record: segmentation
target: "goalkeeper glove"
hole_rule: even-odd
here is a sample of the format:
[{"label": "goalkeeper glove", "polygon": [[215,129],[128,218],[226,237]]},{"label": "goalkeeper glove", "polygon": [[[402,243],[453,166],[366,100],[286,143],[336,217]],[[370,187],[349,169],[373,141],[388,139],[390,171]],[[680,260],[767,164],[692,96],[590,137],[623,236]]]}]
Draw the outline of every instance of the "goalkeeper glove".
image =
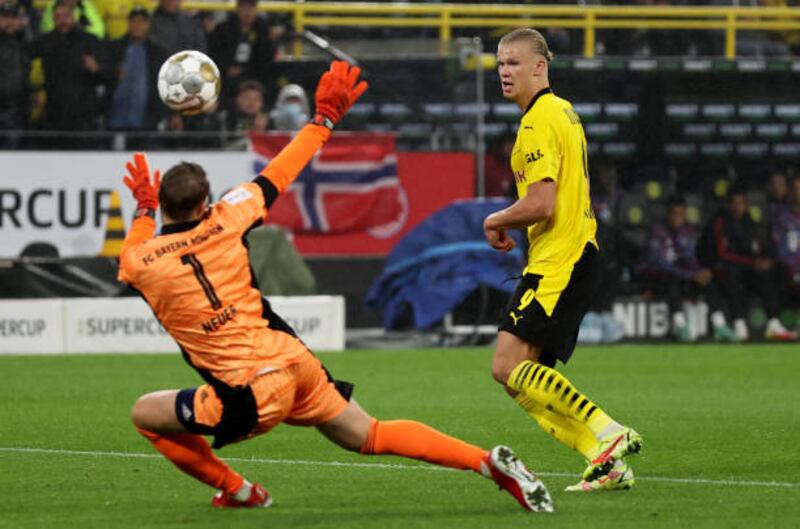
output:
[{"label": "goalkeeper glove", "polygon": [[331,129],[337,124],[352,105],[366,90],[368,86],[366,81],[357,82],[362,69],[356,66],[350,66],[346,61],[332,61],[330,69],[321,76],[315,95],[316,114],[310,122],[325,126]]},{"label": "goalkeeper glove", "polygon": [[137,218],[146,215],[155,218],[155,211],[158,207],[158,195],[160,184],[160,171],[156,170],[154,174],[152,184],[150,180],[150,169],[147,157],[144,153],[138,152],[134,154],[133,163],[128,162],[126,165],[129,175],[123,177],[123,181],[127,187],[131,190],[133,195],[137,202],[137,210],[133,218]]}]

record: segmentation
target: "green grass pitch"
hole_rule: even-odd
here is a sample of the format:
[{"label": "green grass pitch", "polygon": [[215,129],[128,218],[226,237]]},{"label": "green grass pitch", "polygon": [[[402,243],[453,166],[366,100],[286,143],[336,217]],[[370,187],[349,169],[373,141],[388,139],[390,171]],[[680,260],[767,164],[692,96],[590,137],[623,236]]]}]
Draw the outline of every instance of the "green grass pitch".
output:
[{"label": "green grass pitch", "polygon": [[131,355],[44,357],[0,357],[0,456],[0,528],[298,528],[616,528],[800,528],[800,347],[795,345],[702,346],[628,346],[581,348],[563,372],[616,419],[636,427],[646,438],[643,453],[632,460],[638,485],[631,491],[582,495],[561,492],[576,480],[584,465],[580,457],[543,433],[489,377],[489,349],[453,349],[401,351],[358,351],[319,355],[336,377],[356,382],[356,399],[379,418],[415,418],[486,448],[502,442],[511,445],[549,486],[557,506],[554,515],[527,513],[490,482],[468,472],[449,471],[394,457],[366,457],[348,453],[328,443],[315,430],[281,426],[267,435],[220,451],[245,476],[263,483],[276,498],[273,508],[255,511],[215,511],[208,504],[213,491],[187,477],[159,457],[131,426],[127,413],[138,394],[154,390],[198,385],[199,377],[176,355]]}]

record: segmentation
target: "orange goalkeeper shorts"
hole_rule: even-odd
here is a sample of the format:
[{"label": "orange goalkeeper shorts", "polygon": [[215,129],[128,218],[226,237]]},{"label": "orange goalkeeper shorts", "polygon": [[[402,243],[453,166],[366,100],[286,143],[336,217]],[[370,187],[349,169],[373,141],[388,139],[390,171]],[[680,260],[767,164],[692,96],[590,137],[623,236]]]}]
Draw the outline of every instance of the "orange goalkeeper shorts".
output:
[{"label": "orange goalkeeper shorts", "polygon": [[[319,360],[309,353],[298,363],[258,376],[250,385],[257,407],[258,420],[256,425],[246,437],[253,437],[267,432],[282,422],[293,425],[314,426],[328,422],[344,411],[348,403],[337,389]],[[212,386],[206,384],[196,388],[191,396],[192,390],[182,390],[179,394],[176,409],[182,422],[188,431],[195,433],[206,433],[220,422],[223,412],[223,404]],[[193,409],[188,409],[189,403]]]}]

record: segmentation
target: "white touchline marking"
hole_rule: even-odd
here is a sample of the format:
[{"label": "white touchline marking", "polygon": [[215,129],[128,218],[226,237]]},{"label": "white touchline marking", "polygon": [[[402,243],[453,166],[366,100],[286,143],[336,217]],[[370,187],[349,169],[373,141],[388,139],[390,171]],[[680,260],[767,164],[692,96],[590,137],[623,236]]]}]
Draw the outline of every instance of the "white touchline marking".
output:
[{"label": "white touchline marking", "polygon": [[[266,464],[341,467],[433,471],[456,471],[453,469],[429,465],[418,465],[329,461],[299,460],[261,458],[226,457],[226,461]],[[742,486],[776,488],[800,488],[800,482],[756,481],[752,480],[691,478],[651,477],[642,477],[637,476],[636,480],[672,483],[735,486]],[[133,458],[148,459],[164,459],[163,455],[131,452],[97,451],[79,451],[75,450],[17,447],[0,447],[0,452],[14,453],[45,454],[100,457]],[[536,472],[536,475],[554,477],[575,477],[579,473],[555,472]]]}]

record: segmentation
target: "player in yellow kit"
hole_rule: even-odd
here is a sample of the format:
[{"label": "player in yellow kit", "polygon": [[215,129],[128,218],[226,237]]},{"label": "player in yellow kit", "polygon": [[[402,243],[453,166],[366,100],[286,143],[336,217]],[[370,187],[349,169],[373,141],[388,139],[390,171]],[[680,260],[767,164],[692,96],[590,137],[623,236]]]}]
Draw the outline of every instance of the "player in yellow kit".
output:
[{"label": "player in yellow kit", "polygon": [[[369,416],[351,397],[353,385],[333,379],[314,355],[261,296],[250,266],[244,237],[250,229],[262,223],[275,199],[287,188],[331,134],[333,127],[368,86],[358,81],[360,70],[336,60],[321,78],[316,95],[316,115],[252,182],[243,184],[226,193],[219,202],[207,207],[209,185],[202,167],[185,161],[167,170],[161,183],[158,171],[151,178],[146,156],[137,152],[125,181],[137,200],[137,215],[121,251],[119,278],[136,288],[180,347],[187,362],[196,369],[207,383],[197,388],[158,391],[141,396],[132,409],[132,419],[139,432],[181,470],[220,491],[211,499],[214,507],[269,507],[273,499],[259,483],[250,483],[220,460],[203,435],[214,435],[214,449],[267,432],[281,422],[314,427],[339,446],[366,454],[395,454],[457,469],[469,469],[495,481],[528,510],[553,511],[548,491],[507,446],[497,446],[489,452],[411,420],[379,421]],[[160,205],[163,223],[161,234],[155,235],[155,211]]]},{"label": "player in yellow kit", "polygon": [[520,199],[511,206],[488,216],[483,224],[487,240],[496,250],[509,251],[516,245],[507,230],[526,228],[529,244],[528,261],[517,289],[505,310],[500,326],[492,366],[492,375],[539,425],[558,440],[581,453],[589,462],[581,482],[566,490],[587,491],[629,488],[634,484],[633,472],[622,457],[640,451],[643,439],[635,431],[616,422],[580,392],[554,367],[557,360],[567,363],[575,347],[580,323],[590,303],[598,252],[595,218],[590,204],[586,141],[580,120],[570,103],[554,94],[548,81],[548,66],[552,55],[543,36],[534,29],[520,28],[504,36],[497,47],[498,68],[504,97],[515,102],[523,112],[510,162]]}]

